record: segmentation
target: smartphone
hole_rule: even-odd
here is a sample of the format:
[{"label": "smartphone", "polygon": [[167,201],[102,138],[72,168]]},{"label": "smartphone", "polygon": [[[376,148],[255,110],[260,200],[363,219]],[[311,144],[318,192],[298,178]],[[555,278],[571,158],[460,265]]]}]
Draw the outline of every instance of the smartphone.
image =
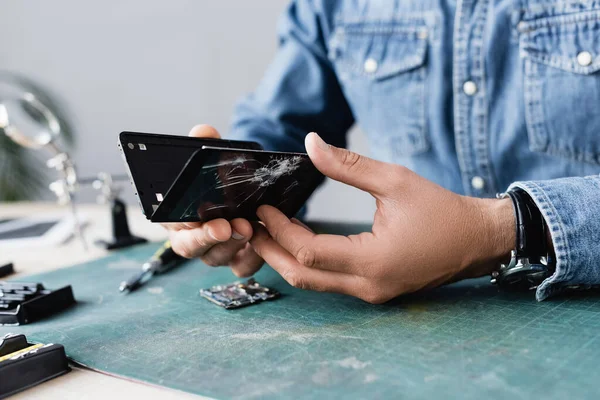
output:
[{"label": "smartphone", "polygon": [[314,166],[307,154],[235,149],[205,146],[193,154],[151,217],[152,222],[204,222],[218,218],[228,219],[243,218],[253,221],[257,220],[256,211],[260,205],[273,205],[290,218],[298,212],[325,177]]},{"label": "smartphone", "polygon": [[173,183],[192,155],[204,146],[215,146],[225,148],[232,148],[261,150],[262,146],[255,142],[181,136],[133,132],[120,132],[118,140],[118,146],[123,156],[132,185],[141,208],[148,220],[162,200]]}]

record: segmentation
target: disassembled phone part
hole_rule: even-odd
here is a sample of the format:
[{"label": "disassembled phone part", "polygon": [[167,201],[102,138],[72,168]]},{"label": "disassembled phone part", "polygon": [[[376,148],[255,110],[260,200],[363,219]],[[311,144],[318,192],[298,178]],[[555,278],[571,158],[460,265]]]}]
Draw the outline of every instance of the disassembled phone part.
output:
[{"label": "disassembled phone part", "polygon": [[274,299],[280,297],[280,293],[273,289],[261,285],[252,278],[243,283],[239,282],[227,285],[220,285],[214,286],[209,289],[200,289],[200,295],[213,303],[225,308],[226,309],[234,309]]}]

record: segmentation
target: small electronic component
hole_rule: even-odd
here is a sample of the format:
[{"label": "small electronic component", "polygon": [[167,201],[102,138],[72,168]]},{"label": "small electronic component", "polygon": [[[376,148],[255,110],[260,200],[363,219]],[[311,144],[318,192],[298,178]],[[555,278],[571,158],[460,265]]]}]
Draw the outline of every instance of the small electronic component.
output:
[{"label": "small electronic component", "polygon": [[27,283],[7,281],[0,281],[0,325],[17,325],[29,323],[46,317],[69,307],[75,303],[71,286],[66,286],[56,290],[51,290],[45,289],[43,285],[39,283]]},{"label": "small electronic component", "polygon": [[249,279],[245,283],[237,282],[227,285],[220,285],[214,286],[209,289],[200,289],[200,295],[212,302],[227,309],[234,309],[261,302],[274,299],[280,297],[280,292],[261,285],[253,279]]}]

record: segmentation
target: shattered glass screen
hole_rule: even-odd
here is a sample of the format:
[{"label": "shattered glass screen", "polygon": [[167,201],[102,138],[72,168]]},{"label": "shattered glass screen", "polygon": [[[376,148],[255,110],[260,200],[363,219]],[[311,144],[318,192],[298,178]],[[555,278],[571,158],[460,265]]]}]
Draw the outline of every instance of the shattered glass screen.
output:
[{"label": "shattered glass screen", "polygon": [[232,219],[240,217],[252,220],[257,220],[256,211],[259,206],[267,204],[274,206],[290,217],[297,213],[323,178],[306,154],[222,149],[204,149],[195,153],[153,215],[152,222],[188,222],[197,221],[202,222],[218,218]]}]

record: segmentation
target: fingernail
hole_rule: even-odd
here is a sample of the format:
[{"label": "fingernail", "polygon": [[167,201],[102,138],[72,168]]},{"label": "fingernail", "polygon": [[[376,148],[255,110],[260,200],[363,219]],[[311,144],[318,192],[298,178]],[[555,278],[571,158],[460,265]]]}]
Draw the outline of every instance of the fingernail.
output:
[{"label": "fingernail", "polygon": [[244,239],[244,236],[236,231],[234,229],[231,237],[236,240],[239,240]]},{"label": "fingernail", "polygon": [[322,150],[325,151],[329,151],[331,146],[321,139],[321,137],[315,132],[311,132],[310,135],[313,135],[316,145]]},{"label": "fingernail", "polygon": [[216,237],[215,235],[209,227],[206,231],[209,237],[214,240],[217,241],[219,241]]}]

